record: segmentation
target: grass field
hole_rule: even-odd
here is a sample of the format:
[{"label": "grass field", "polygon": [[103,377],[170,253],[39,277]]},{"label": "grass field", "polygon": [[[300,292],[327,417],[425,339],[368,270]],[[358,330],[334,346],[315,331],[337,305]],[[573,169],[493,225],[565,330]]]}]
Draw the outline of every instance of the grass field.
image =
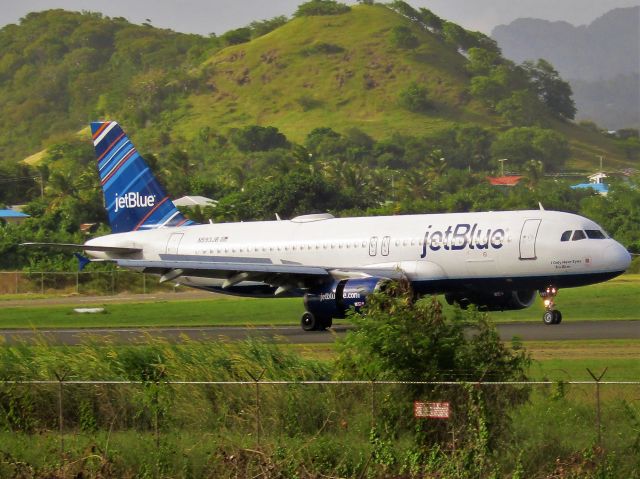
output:
[{"label": "grass field", "polygon": [[[0,328],[26,328],[117,327],[129,326],[134,327],[231,325],[235,326],[252,325],[297,325],[304,308],[301,298],[266,299],[234,298],[214,296],[210,299],[198,300],[180,300],[178,295],[177,299],[154,302],[119,303],[113,298],[87,303],[78,299],[78,304],[52,305],[46,301],[34,300],[33,306],[5,307],[0,308]],[[625,275],[606,283],[579,288],[561,290],[557,298],[558,308],[562,310],[565,321],[590,320],[640,320],[640,275]],[[544,309],[539,298],[533,307],[523,310],[490,313],[493,321],[540,321]],[[78,314],[73,311],[75,307],[105,307],[105,314]]]}]

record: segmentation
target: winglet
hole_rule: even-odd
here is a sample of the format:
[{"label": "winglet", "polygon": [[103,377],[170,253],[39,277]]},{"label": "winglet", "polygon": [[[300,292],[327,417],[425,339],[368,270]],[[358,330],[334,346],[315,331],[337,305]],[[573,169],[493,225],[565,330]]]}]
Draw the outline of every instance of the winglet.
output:
[{"label": "winglet", "polygon": [[91,261],[90,259],[84,256],[79,253],[74,253],[74,256],[77,258],[78,262],[78,271],[83,271],[84,269]]}]

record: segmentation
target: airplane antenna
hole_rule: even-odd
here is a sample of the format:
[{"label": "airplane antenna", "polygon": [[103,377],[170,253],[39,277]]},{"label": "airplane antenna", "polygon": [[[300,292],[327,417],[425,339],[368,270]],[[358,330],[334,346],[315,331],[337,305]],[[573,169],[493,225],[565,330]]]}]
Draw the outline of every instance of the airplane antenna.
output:
[{"label": "airplane antenna", "polygon": [[278,213],[275,213],[275,216],[277,221],[281,221],[281,219]]},{"label": "airplane antenna", "polygon": [[541,202],[539,202],[539,208],[542,212],[543,211],[545,210]]}]

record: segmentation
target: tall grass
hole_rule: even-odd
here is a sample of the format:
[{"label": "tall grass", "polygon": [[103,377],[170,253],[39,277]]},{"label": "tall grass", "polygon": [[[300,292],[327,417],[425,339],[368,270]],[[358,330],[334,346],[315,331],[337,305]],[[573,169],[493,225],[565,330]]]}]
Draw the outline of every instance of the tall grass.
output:
[{"label": "tall grass", "polygon": [[[278,346],[258,341],[171,344],[149,337],[144,345],[128,346],[89,342],[77,347],[53,347],[44,343],[0,348],[0,462],[0,477],[181,477],[481,477],[637,477],[640,470],[640,386],[602,386],[602,445],[596,446],[594,387],[559,384],[535,389],[530,402],[514,410],[510,430],[495,450],[487,446],[482,408],[452,412],[470,416],[466,431],[450,429],[451,439],[424,449],[414,438],[413,399],[445,400],[474,391],[475,386],[440,388],[438,397],[411,397],[403,386],[368,383],[355,385],[301,384],[253,384],[252,376],[267,381],[323,380],[331,378],[333,368],[329,362],[306,360]],[[63,384],[61,397],[58,384],[13,384],[7,380],[113,380],[136,381],[130,384]],[[180,381],[249,381],[245,384],[216,385],[167,384]],[[58,401],[62,400],[63,435],[59,435]],[[483,386],[486,394],[500,394],[500,386]],[[386,419],[390,417],[406,417],[395,425]],[[461,443],[459,437],[472,437]]]}]

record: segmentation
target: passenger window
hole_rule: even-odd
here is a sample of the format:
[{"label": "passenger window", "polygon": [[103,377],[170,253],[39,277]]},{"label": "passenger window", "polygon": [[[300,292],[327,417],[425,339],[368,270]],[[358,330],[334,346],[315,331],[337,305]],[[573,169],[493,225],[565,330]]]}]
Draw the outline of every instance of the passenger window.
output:
[{"label": "passenger window", "polygon": [[585,230],[586,234],[589,239],[605,239],[605,236],[603,232],[599,230]]},{"label": "passenger window", "polygon": [[572,241],[574,241],[581,240],[586,238],[585,233],[581,230],[575,230],[573,234]]}]

